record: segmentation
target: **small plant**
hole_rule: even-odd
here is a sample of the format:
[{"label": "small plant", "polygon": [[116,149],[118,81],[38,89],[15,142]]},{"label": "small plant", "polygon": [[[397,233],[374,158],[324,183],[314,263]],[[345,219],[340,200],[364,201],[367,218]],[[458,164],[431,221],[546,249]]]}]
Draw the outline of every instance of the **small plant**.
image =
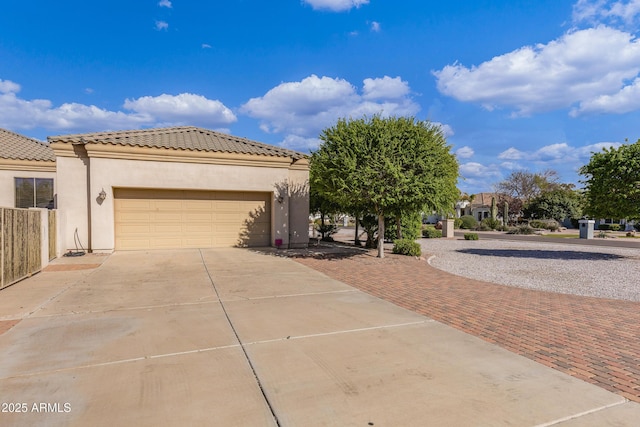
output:
[{"label": "small plant", "polygon": [[435,227],[431,226],[426,226],[422,231],[422,237],[427,238],[441,238],[442,236],[442,231],[440,230],[436,230]]},{"label": "small plant", "polygon": [[421,246],[416,242],[412,240],[406,239],[399,239],[394,241],[394,246],[392,250],[394,254],[413,256],[417,257],[421,255]]},{"label": "small plant", "polygon": [[462,222],[460,228],[463,229],[474,229],[478,226],[478,222],[473,216],[469,215],[465,215],[460,218]]},{"label": "small plant", "polygon": [[524,225],[520,225],[514,228],[508,229],[510,230],[506,233],[508,234],[529,235],[533,234],[535,233],[535,229],[526,224]]},{"label": "small plant", "polygon": [[465,233],[464,235],[464,239],[467,240],[479,240],[479,237],[477,233]]},{"label": "small plant", "polygon": [[332,242],[333,240],[332,235],[336,233],[337,231],[337,226],[334,224],[319,224],[321,225],[317,225],[316,230],[321,234],[322,238],[323,241],[327,241]]},{"label": "small plant", "polygon": [[538,229],[545,229],[551,231],[556,231],[559,229],[560,225],[556,220],[550,219],[552,220],[534,220],[530,221],[529,225],[533,228]]},{"label": "small plant", "polygon": [[499,220],[491,218],[486,218],[482,220],[480,224],[479,231],[484,231],[495,230],[499,228],[503,224]]},{"label": "small plant", "polygon": [[462,220],[461,218],[455,218],[454,221],[454,229],[460,229],[463,221]]}]

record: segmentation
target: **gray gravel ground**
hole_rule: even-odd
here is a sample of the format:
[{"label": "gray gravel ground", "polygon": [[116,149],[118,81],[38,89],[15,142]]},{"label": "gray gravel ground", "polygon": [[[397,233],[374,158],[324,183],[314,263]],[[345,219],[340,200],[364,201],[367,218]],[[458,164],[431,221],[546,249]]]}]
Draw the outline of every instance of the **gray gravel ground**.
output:
[{"label": "gray gravel ground", "polygon": [[487,240],[472,241],[441,239],[420,239],[424,257],[431,257],[429,261],[432,266],[457,275],[511,286],[569,294],[636,301],[640,301],[640,250],[636,249],[569,245],[546,243]]}]

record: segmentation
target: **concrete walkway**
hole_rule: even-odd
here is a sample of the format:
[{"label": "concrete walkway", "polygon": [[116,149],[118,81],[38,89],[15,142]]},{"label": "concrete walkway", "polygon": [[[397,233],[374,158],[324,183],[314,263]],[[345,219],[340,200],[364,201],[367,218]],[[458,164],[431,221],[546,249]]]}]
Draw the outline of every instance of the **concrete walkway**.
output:
[{"label": "concrete walkway", "polygon": [[144,252],[120,252],[107,257],[90,256],[55,261],[48,270],[0,292],[0,350],[1,426],[197,425],[254,426],[419,426],[552,425],[573,426],[638,425],[640,406],[619,396],[517,355],[421,315],[376,298],[293,261],[238,249]]}]

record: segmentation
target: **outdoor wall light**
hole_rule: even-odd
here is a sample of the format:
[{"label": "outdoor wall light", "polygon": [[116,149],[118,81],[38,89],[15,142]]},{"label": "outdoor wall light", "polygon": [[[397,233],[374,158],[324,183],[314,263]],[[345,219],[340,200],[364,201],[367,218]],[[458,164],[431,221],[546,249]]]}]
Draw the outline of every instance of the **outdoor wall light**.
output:
[{"label": "outdoor wall light", "polygon": [[282,204],[281,203],[283,202],[284,198],[282,195],[279,195],[277,198],[278,203]]},{"label": "outdoor wall light", "polygon": [[104,189],[104,187],[99,194],[98,198],[103,201],[104,200],[105,200],[107,195]]}]

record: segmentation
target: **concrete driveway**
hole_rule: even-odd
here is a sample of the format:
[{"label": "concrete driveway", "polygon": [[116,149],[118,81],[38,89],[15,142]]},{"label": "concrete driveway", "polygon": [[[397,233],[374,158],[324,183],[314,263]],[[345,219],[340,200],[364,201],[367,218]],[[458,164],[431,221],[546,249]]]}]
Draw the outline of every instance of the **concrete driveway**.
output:
[{"label": "concrete driveway", "polygon": [[56,261],[45,271],[0,292],[0,340],[0,425],[151,426],[173,425],[234,426],[464,426],[551,425],[574,426],[638,425],[640,406],[614,394],[541,365],[422,316],[366,294],[290,260],[239,249],[120,252],[107,257],[94,255]]}]

